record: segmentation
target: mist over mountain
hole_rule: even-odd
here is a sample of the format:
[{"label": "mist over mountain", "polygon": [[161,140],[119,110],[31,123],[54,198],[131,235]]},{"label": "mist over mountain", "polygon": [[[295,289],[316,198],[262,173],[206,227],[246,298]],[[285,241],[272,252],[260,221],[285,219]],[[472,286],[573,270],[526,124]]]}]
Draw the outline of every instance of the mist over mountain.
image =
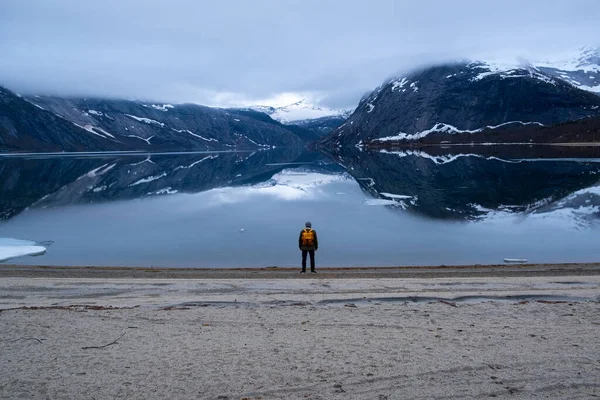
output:
[{"label": "mist over mountain", "polygon": [[532,62],[521,60],[510,62],[494,60],[459,61],[429,67],[388,80],[362,99],[354,111],[323,107],[305,99],[283,106],[254,106],[242,108],[214,108],[192,104],[173,104],[158,102],[46,96],[19,96],[2,88],[3,101],[0,110],[0,146],[6,150],[35,151],[66,151],[135,150],[154,151],[264,149],[276,147],[300,146],[319,141],[326,147],[361,145],[370,142],[384,145],[400,142],[452,142],[461,136],[486,132],[475,141],[483,142],[509,130],[511,141],[545,140],[538,134],[533,138],[528,136],[532,130],[600,115],[600,53],[594,48],[582,48],[568,54],[550,55],[543,61]]},{"label": "mist over mountain", "polygon": [[[512,126],[533,125],[546,126],[600,115],[600,69],[598,52],[582,48],[578,57],[570,62],[545,63],[541,66],[487,61],[455,62],[426,68],[388,81],[363,98],[353,114],[323,142],[326,146],[335,147],[359,144],[374,141],[413,141],[434,134],[476,133],[485,129],[507,129]],[[584,73],[588,77],[586,81],[578,77]]]},{"label": "mist over mountain", "polygon": [[351,114],[353,110],[347,109],[334,109],[317,105],[312,103],[305,99],[288,105],[276,107],[272,106],[250,106],[248,108],[268,114],[274,119],[286,123],[292,123],[297,124],[301,121],[308,121],[330,117],[345,119]]},{"label": "mist over mountain", "polygon": [[144,103],[138,101],[37,96],[20,97],[0,87],[0,149],[27,151],[94,151],[121,150],[174,151],[191,150],[195,151],[261,149],[304,146],[306,142],[314,140],[317,136],[308,131],[294,127],[289,128],[264,114],[262,119],[231,111],[190,104],[179,105]]}]

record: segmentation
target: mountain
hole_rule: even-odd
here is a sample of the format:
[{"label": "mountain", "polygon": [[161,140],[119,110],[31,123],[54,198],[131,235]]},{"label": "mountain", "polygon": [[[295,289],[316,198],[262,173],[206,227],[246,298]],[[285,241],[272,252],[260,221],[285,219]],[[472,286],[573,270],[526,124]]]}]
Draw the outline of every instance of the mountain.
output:
[{"label": "mountain", "polygon": [[459,62],[427,68],[402,77],[389,80],[363,99],[354,113],[337,129],[321,142],[324,146],[333,148],[364,143],[383,138],[393,138],[397,140],[410,140],[419,139],[436,132],[451,135],[455,133],[468,132],[474,133],[484,129],[506,128],[506,125],[550,125],[600,115],[600,96],[581,89],[536,67],[478,61],[474,62]]},{"label": "mountain", "polygon": [[486,127],[475,130],[467,131],[458,130],[451,126],[443,124],[438,124],[435,129],[426,131],[416,135],[408,135],[402,134],[395,136],[378,139],[365,143],[364,146],[371,149],[384,148],[392,148],[419,147],[435,145],[462,145],[524,144],[534,143],[539,144],[595,143],[600,142],[600,115],[548,126],[536,123],[525,124],[521,123],[509,123],[493,127]]},{"label": "mountain", "polygon": [[307,129],[295,126],[287,126],[263,114],[259,117],[245,113],[206,107],[193,104],[156,104],[124,100],[65,98],[42,96],[21,97],[0,86],[0,151],[52,152],[61,151],[175,151],[267,149],[278,147],[302,147],[306,143],[318,139],[318,135]]},{"label": "mountain", "polygon": [[307,144],[319,140],[323,135],[319,131],[293,124],[285,124],[273,119],[267,114],[260,111],[249,109],[228,109],[227,111],[235,115],[240,115],[286,129],[292,132]]},{"label": "mountain", "polygon": [[337,128],[342,125],[347,118],[347,115],[336,116],[330,116],[313,119],[306,120],[294,121],[295,126],[296,125],[314,132],[318,137],[324,136],[330,133]]},{"label": "mountain", "polygon": [[182,104],[178,105],[145,103],[136,101],[120,100],[73,98],[64,98],[41,96],[27,97],[32,104],[59,116],[105,140],[126,140],[136,142],[136,148],[151,150],[208,150],[253,149],[302,145],[302,140],[295,134],[281,125],[274,124],[270,121],[263,121],[223,110],[192,104]]},{"label": "mountain", "polygon": [[542,60],[533,62],[536,68],[543,72],[565,81],[581,89],[593,92],[600,94],[600,49],[596,49],[587,47],[583,47],[563,54],[560,54],[551,59]]},{"label": "mountain", "polygon": [[117,138],[106,135],[91,128],[85,129],[77,126],[68,120],[31,103],[4,88],[0,87],[0,151],[18,150],[37,151],[88,151],[129,150],[135,147],[130,138]]},{"label": "mountain", "polygon": [[298,121],[312,120],[332,116],[345,119],[351,114],[352,110],[336,109],[328,108],[315,105],[304,99],[285,106],[277,107],[256,105],[247,108],[267,114],[274,119],[284,123],[292,123],[297,124]]}]

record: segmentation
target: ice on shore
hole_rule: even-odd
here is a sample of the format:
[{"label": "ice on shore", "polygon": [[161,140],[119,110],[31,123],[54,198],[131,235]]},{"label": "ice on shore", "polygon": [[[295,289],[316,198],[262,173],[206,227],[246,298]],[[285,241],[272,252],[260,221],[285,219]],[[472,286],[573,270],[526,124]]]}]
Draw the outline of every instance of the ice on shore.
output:
[{"label": "ice on shore", "polygon": [[32,241],[7,238],[0,238],[0,263],[14,258],[28,256],[36,256],[45,254],[47,248]]}]

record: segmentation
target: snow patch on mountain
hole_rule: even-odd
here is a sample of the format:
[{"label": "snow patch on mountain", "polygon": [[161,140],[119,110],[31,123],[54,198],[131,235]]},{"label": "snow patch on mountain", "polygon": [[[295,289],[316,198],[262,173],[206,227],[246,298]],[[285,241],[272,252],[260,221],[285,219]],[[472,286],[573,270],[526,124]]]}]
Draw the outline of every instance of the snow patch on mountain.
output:
[{"label": "snow patch on mountain", "polygon": [[589,47],[582,47],[580,48],[561,53],[556,54],[543,60],[536,61],[535,66],[540,67],[553,68],[564,71],[583,71],[588,73],[592,72],[600,72],[600,50]]},{"label": "snow patch on mountain", "polygon": [[89,124],[87,125],[80,125],[76,123],[72,122],[74,125],[87,131],[93,134],[102,138],[106,139],[109,137],[114,139],[115,137],[101,128],[97,127],[95,127]]},{"label": "snow patch on mountain", "polygon": [[151,105],[142,105],[145,107],[149,107],[158,110],[166,112],[170,109],[176,108],[171,104],[161,104],[163,105],[157,104],[153,104]]},{"label": "snow patch on mountain", "polygon": [[406,140],[415,140],[423,138],[432,133],[447,133],[451,134],[466,133],[478,133],[488,129],[496,129],[510,125],[532,125],[545,126],[538,122],[511,121],[495,126],[488,126],[472,130],[463,130],[451,125],[443,123],[437,123],[432,128],[413,134],[401,133],[397,135],[374,139],[374,141],[379,142],[397,141]]},{"label": "snow patch on mountain", "polygon": [[148,195],[152,195],[153,194],[157,195],[161,195],[168,194],[166,195],[174,194],[178,193],[178,190],[172,190],[171,187],[167,187],[159,190],[153,193],[152,192],[148,193]]},{"label": "snow patch on mountain", "polygon": [[408,81],[406,77],[403,77],[403,78],[391,81],[392,85],[391,91],[393,92],[397,90],[399,91],[400,89],[404,88],[404,87]]},{"label": "snow patch on mountain", "polygon": [[189,134],[202,140],[206,141],[211,142],[211,141],[218,142],[218,140],[213,138],[207,138],[200,135],[194,133],[187,129],[181,130],[170,128],[174,131],[179,133],[183,133],[184,132]]},{"label": "snow patch on mountain", "polygon": [[151,136],[148,138],[144,138],[139,136],[133,135],[128,135],[128,137],[136,138],[145,141],[148,145],[152,144],[150,142],[151,139],[155,137],[155,135]]},{"label": "snow patch on mountain", "polygon": [[166,176],[167,174],[168,173],[164,172],[162,174],[154,176],[150,176],[146,178],[141,179],[129,185],[130,187],[135,186],[142,184],[151,182],[162,178]]},{"label": "snow patch on mountain", "polygon": [[493,75],[498,75],[505,79],[510,78],[529,77],[541,80],[548,83],[556,84],[556,78],[564,81],[580,89],[593,92],[600,93],[600,50],[588,47],[584,47],[546,57],[541,60],[508,60],[488,59],[471,63],[467,66],[480,72],[471,81],[477,81]]},{"label": "snow patch on mountain", "polygon": [[556,80],[550,76],[543,73],[538,69],[531,65],[517,64],[495,61],[476,61],[467,65],[466,67],[480,72],[475,77],[471,78],[471,81],[478,81],[491,76],[499,76],[504,79],[515,78],[522,78],[527,77],[537,79],[544,82],[556,85]]},{"label": "snow patch on mountain", "polygon": [[241,135],[250,142],[254,144],[259,147],[265,148],[269,148],[270,146],[271,145],[265,144],[260,144],[256,142],[248,137],[244,135]]},{"label": "snow patch on mountain", "polygon": [[[388,83],[392,85],[391,88],[391,92],[405,93],[409,89],[413,90],[413,92],[418,92],[419,88],[418,85],[418,81],[409,82],[411,81],[406,77],[401,77],[403,78],[393,79]],[[381,90],[376,94],[374,98],[370,99],[370,101],[374,101],[378,95]]]},{"label": "snow patch on mountain", "polygon": [[130,114],[123,114],[126,115],[126,116],[136,120],[139,122],[142,122],[148,124],[153,124],[158,125],[162,127],[166,126],[165,125],[164,123],[151,119],[142,117],[135,116]]},{"label": "snow patch on mountain", "polygon": [[98,131],[102,134],[110,137],[114,139],[115,137],[115,136],[103,129],[99,127],[92,127],[93,130]]}]

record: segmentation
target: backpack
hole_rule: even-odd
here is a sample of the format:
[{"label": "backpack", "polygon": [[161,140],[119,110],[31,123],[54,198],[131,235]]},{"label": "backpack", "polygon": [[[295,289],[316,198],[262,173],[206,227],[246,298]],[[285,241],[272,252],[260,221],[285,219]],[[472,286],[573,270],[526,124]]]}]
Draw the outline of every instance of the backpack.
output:
[{"label": "backpack", "polygon": [[301,237],[303,247],[304,246],[313,246],[314,244],[315,235],[313,230],[311,229],[304,229],[302,232]]}]

